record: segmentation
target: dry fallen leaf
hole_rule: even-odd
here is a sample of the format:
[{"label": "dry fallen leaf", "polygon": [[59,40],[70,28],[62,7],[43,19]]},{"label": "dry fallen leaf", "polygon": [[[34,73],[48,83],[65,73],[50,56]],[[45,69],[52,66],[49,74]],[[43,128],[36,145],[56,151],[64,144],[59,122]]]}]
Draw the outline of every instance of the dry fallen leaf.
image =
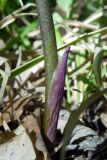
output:
[{"label": "dry fallen leaf", "polygon": [[[20,131],[16,131],[18,135],[15,136],[6,142],[1,145],[0,146],[0,160],[26,160],[24,159],[29,160],[35,160],[36,156],[33,146],[29,137],[25,131],[24,128],[22,132],[22,128],[21,126],[21,130],[19,126],[17,130],[18,130]],[[21,132],[23,133],[20,133]],[[21,134],[18,134],[19,133]]]},{"label": "dry fallen leaf", "polygon": [[101,121],[106,128],[107,128],[107,113],[101,113],[100,118],[101,116]]}]

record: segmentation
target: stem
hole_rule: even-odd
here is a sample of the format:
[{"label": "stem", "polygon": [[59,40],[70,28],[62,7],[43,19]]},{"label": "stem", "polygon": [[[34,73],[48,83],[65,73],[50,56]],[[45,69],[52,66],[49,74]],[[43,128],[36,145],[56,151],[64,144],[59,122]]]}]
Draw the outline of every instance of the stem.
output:
[{"label": "stem", "polygon": [[40,28],[42,36],[43,48],[43,49],[45,56],[44,55],[45,61],[45,70],[46,84],[45,99],[46,103],[45,110],[44,120],[45,126],[45,131],[47,127],[47,101],[48,95],[50,84],[54,70],[56,67],[58,59],[57,54],[57,50],[55,34],[53,21],[52,18],[51,10],[49,5],[49,1],[47,0],[36,0],[37,7],[40,24]]}]

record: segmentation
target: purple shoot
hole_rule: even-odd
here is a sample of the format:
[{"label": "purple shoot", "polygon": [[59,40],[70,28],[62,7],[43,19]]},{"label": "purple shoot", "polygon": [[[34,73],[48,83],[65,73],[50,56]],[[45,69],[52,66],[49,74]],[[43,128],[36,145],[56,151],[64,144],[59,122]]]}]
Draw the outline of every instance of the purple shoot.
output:
[{"label": "purple shoot", "polygon": [[57,128],[58,119],[59,115],[59,112],[61,108],[61,104],[63,99],[64,90],[65,80],[66,71],[68,55],[70,51],[70,48],[67,48],[59,63],[58,63],[56,68],[53,74],[52,81],[50,87],[48,98],[48,123],[47,136],[51,142],[54,142],[55,140]]}]

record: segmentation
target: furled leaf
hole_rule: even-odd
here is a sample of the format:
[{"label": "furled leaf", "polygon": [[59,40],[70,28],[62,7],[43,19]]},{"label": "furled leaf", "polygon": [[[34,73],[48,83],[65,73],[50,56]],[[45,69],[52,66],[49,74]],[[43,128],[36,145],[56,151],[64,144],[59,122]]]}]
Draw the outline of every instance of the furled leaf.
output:
[{"label": "furled leaf", "polygon": [[54,142],[55,138],[56,131],[58,120],[59,112],[61,107],[61,103],[63,98],[64,88],[65,80],[66,70],[67,60],[70,49],[71,48],[67,48],[67,49],[59,63],[56,68],[52,78],[52,82],[50,88],[48,99],[48,113],[49,111],[48,115],[49,117],[48,122],[48,126],[47,135],[51,142]]}]

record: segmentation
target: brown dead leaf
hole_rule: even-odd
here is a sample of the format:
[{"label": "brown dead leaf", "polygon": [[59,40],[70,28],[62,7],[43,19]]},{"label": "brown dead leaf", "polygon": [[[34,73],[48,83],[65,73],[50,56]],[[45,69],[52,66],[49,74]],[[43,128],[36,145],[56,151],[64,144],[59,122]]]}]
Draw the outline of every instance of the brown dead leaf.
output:
[{"label": "brown dead leaf", "polygon": [[33,115],[29,115],[25,117],[24,118],[22,122],[23,126],[28,129],[28,131],[30,134],[33,130],[36,134],[37,135],[41,134],[40,133],[40,130],[37,123],[37,119],[36,118],[35,119]]},{"label": "brown dead leaf", "polygon": [[[14,119],[14,120],[19,119],[22,114],[27,108],[28,105],[27,104],[35,97],[33,96],[24,96],[26,97],[22,97],[17,100],[13,103],[13,108],[15,112]],[[12,117],[13,113],[12,108],[9,103],[8,103],[6,107],[5,106],[2,112],[2,116],[3,118],[7,123],[11,121],[12,119]]]},{"label": "brown dead leaf", "polygon": [[16,133],[7,131],[0,134],[0,145],[7,142],[8,141],[12,138],[15,137],[15,134]]}]

